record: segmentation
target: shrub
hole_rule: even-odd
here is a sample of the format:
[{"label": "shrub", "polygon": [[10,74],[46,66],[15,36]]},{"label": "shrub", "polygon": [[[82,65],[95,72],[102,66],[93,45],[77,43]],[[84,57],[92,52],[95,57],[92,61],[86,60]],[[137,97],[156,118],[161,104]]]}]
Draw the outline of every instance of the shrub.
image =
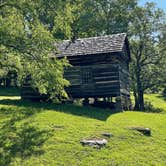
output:
[{"label": "shrub", "polygon": [[152,102],[146,101],[144,105],[145,108],[145,112],[148,112],[159,113],[164,111],[160,108],[156,108],[150,103]]}]

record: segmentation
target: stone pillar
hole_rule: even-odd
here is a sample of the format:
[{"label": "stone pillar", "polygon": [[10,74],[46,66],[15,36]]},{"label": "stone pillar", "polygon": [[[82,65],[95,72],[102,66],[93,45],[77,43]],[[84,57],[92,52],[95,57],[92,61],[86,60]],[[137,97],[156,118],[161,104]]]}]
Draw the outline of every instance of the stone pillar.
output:
[{"label": "stone pillar", "polygon": [[127,99],[128,99],[128,110],[132,110],[132,103],[130,97],[129,95]]},{"label": "stone pillar", "polygon": [[131,110],[132,108],[132,104],[130,98],[131,97],[127,95],[123,95],[122,97],[122,101],[123,109],[127,110]]},{"label": "stone pillar", "polygon": [[105,97],[103,97],[103,101],[106,102],[107,102],[107,98]]},{"label": "stone pillar", "polygon": [[115,107],[116,107],[116,111],[122,111],[123,109],[122,104],[122,100],[121,96],[117,96],[116,98],[116,102]]}]

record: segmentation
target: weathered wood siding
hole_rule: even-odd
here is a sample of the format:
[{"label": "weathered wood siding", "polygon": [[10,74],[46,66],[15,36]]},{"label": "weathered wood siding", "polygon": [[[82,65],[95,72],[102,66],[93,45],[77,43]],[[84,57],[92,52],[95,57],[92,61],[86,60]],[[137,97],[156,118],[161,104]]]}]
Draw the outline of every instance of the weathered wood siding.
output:
[{"label": "weathered wood siding", "polygon": [[124,54],[116,52],[114,53],[107,53],[91,55],[86,55],[82,56],[84,55],[78,56],[71,56],[67,57],[71,65],[72,64],[74,66],[89,66],[93,65],[106,64],[112,64],[119,63],[119,58],[120,60],[123,55]]},{"label": "weathered wood siding", "polygon": [[[66,69],[64,75],[65,78],[70,81],[71,85],[65,89],[71,98],[99,97],[114,97],[118,96],[125,95],[129,96],[129,79],[128,62],[126,61],[122,58],[123,54],[117,53],[118,54],[114,53],[115,54],[104,54],[92,55],[78,56],[68,57],[69,61],[72,65],[72,67]],[[40,99],[44,96],[42,96],[31,88],[27,81],[25,83],[22,88],[22,98],[27,99]]]},{"label": "weathered wood siding", "polygon": [[[65,78],[67,79],[71,82],[71,86],[67,88],[66,89],[69,95],[70,96],[74,98],[87,97],[114,97],[124,95],[130,96],[129,81],[129,74],[128,61],[124,58],[122,58],[124,53],[118,54],[120,53],[113,53],[115,54],[110,54],[94,55],[86,56],[68,57],[70,62],[73,66],[73,67],[66,70],[65,74]],[[90,77],[88,82],[86,84],[83,80],[84,75],[83,73],[87,71],[89,73]]]},{"label": "weathered wood siding", "polygon": [[70,87],[66,88],[66,90],[70,96],[74,98],[89,97],[111,97],[119,96],[120,94],[120,90],[119,69],[119,61],[118,56],[113,55],[109,54],[104,54],[106,55],[96,55],[76,57],[69,57],[69,60],[73,67],[69,68],[65,71],[65,73],[64,77],[70,81],[71,85]]}]

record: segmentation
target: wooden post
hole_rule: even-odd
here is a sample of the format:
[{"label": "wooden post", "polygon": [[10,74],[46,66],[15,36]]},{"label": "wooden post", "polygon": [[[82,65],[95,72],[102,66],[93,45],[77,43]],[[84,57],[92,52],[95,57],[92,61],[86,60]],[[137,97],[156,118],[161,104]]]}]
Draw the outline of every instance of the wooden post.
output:
[{"label": "wooden post", "polygon": [[85,106],[89,105],[89,98],[84,98],[83,103],[84,107]]},{"label": "wooden post", "polygon": [[98,98],[95,97],[94,99],[94,103],[98,101]]}]

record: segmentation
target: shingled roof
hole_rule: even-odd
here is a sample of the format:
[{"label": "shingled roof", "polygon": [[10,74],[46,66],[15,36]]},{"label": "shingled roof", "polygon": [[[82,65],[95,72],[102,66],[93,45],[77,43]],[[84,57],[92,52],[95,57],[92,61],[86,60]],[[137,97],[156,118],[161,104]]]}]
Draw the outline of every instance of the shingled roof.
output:
[{"label": "shingled roof", "polygon": [[107,53],[117,52],[121,52],[123,51],[123,47],[126,39],[126,33],[122,33],[118,34],[104,36],[94,37],[78,39],[73,42],[69,40],[65,40],[62,42],[56,43],[56,46],[58,50],[57,56],[59,57],[68,56],[86,55],[90,54]]}]

